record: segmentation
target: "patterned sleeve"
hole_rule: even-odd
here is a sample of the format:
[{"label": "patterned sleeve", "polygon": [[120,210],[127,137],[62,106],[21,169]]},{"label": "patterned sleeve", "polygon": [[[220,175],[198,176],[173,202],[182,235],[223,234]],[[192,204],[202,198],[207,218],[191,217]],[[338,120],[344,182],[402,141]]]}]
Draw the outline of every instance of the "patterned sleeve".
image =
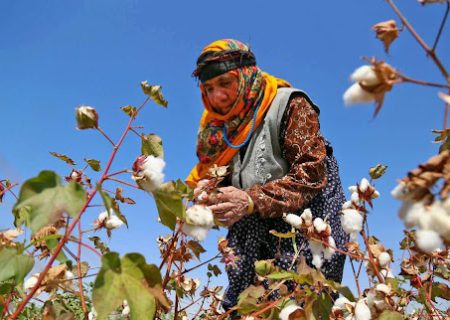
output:
[{"label": "patterned sleeve", "polygon": [[291,98],[289,105],[283,116],[280,131],[283,156],[290,166],[289,172],[282,178],[270,181],[263,185],[255,185],[246,190],[254,202],[256,211],[263,217],[268,218],[282,217],[283,213],[296,212],[310,201],[327,183],[325,163],[326,151],[324,140],[320,133],[318,115],[306,98],[302,95],[297,95]]}]

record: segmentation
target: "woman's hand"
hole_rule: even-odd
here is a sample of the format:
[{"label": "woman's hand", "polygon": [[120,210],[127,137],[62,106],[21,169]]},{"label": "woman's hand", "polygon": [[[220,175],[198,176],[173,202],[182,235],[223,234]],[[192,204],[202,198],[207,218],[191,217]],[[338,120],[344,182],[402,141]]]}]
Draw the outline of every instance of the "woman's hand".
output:
[{"label": "woman's hand", "polygon": [[216,197],[209,197],[209,203],[213,204],[209,206],[218,221],[222,223],[227,226],[230,226],[241,219],[249,213],[247,212],[249,205],[249,197],[246,192],[231,186],[227,187],[219,188]]}]

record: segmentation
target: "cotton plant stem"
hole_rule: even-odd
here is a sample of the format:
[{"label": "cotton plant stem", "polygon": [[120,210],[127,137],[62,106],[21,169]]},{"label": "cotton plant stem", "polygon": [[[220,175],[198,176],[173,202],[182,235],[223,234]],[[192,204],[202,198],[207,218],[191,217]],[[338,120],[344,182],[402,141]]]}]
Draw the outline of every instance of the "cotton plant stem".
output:
[{"label": "cotton plant stem", "polygon": [[[207,297],[203,297],[202,303],[201,304],[195,315],[194,315],[192,319],[196,319],[197,317],[203,309],[203,307]],[[211,278],[209,277],[206,285],[205,287],[207,290],[210,284]],[[185,309],[187,309],[186,307]]]},{"label": "cotton plant stem", "polygon": [[355,281],[356,287],[357,287],[358,297],[359,299],[361,296],[361,291],[359,283],[359,275],[357,274],[353,263],[353,259],[351,259],[350,262],[351,266]]},{"label": "cotton plant stem", "polygon": [[[97,189],[93,189],[92,191],[88,192],[87,200],[85,202],[79,213],[72,223],[71,223],[66,232],[59,242],[52,255],[49,259],[43,270],[39,276],[36,284],[30,291],[19,305],[15,311],[9,319],[16,319],[20,314],[23,310],[25,306],[31,299],[38,289],[48,271],[51,267],[53,263],[65,244],[68,240],[73,230],[80,220],[86,209],[97,193]],[[130,118],[126,128],[122,134],[118,142],[114,146],[99,182],[100,186],[104,182],[107,176],[118,151],[129,131],[132,123],[137,113]],[[150,98],[148,97],[139,108],[139,110],[145,105]]]},{"label": "cotton plant stem", "polygon": [[[2,305],[4,305],[4,308],[1,317],[3,318],[4,315],[9,315],[9,305],[12,299],[14,290],[15,289],[11,289],[10,294],[9,292],[6,302]],[[2,298],[3,300],[3,297]]]},{"label": "cotton plant stem", "polygon": [[83,283],[81,267],[81,258],[82,238],[82,234],[81,221],[79,221],[78,224],[78,228],[79,240],[78,244],[76,260],[77,264],[78,286],[79,286],[79,295],[82,309],[86,319],[88,312],[83,292]]},{"label": "cotton plant stem", "polygon": [[110,142],[112,146],[115,146],[115,144],[109,136],[99,127],[95,128]]},{"label": "cotton plant stem", "polygon": [[135,185],[129,183],[122,180],[109,177],[109,178],[106,179],[109,180],[117,182],[132,188],[139,189],[141,189]]},{"label": "cotton plant stem", "polygon": [[435,63],[445,78],[447,82],[450,82],[450,77],[448,72],[438,57],[433,49],[429,47],[419,34],[415,30],[398,8],[395,4],[393,0],[386,0],[393,10],[397,15],[404,25],[409,31],[419,44],[422,47]]},{"label": "cotton plant stem", "polygon": [[378,270],[378,268],[374,260],[374,257],[369,245],[367,236],[366,235],[365,231],[361,230],[361,235],[364,241],[369,257],[369,262],[372,266],[376,276],[380,283],[385,283],[384,279],[381,275]]},{"label": "cotton plant stem", "polygon": [[408,77],[404,75],[399,75],[400,79],[404,82],[416,84],[420,85],[433,87],[446,89],[450,89],[450,84],[442,84],[425,81],[412,78]]},{"label": "cotton plant stem", "polygon": [[188,269],[184,270],[181,274],[182,275],[192,271],[212,261],[220,257],[221,254],[219,252],[217,255],[197,265]]},{"label": "cotton plant stem", "polygon": [[11,185],[0,192],[0,198],[7,192],[9,191],[15,198],[16,200],[18,199],[16,195],[10,190],[19,184],[18,183],[14,183],[12,184]]},{"label": "cotton plant stem", "polygon": [[283,297],[274,301],[262,309],[252,314],[253,317],[256,317],[262,314],[268,310],[269,310],[274,307],[279,303],[285,299],[287,298]]},{"label": "cotton plant stem", "polygon": [[438,43],[440,39],[441,35],[447,20],[450,9],[450,1],[448,0],[446,2],[447,6],[446,11],[440,25],[438,33],[434,42],[432,50],[435,51]]},{"label": "cotton plant stem", "polygon": [[124,173],[128,173],[132,172],[128,169],[124,169],[110,174],[106,177],[109,178],[110,178],[110,177]]}]

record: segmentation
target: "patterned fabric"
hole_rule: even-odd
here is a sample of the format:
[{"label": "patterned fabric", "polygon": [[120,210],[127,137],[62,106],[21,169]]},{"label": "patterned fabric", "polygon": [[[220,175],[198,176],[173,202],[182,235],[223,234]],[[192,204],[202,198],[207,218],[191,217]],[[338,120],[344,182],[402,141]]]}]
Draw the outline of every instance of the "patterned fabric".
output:
[{"label": "patterned fabric", "polygon": [[[230,71],[238,76],[239,84],[238,97],[235,104],[227,114],[223,115],[216,113],[209,103],[204,90],[203,85],[199,85],[202,93],[202,99],[205,110],[202,116],[200,123],[197,145],[197,155],[200,161],[191,171],[186,181],[190,186],[195,186],[198,181],[206,177],[209,169],[215,164],[221,166],[229,164],[232,159],[239,150],[227,146],[223,140],[223,128],[227,128],[228,140],[235,145],[241,144],[251,132],[252,120],[255,110],[259,107],[254,128],[256,129],[262,121],[276,94],[278,87],[290,87],[289,83],[263,72],[256,66],[249,66]],[[249,51],[249,48],[237,40],[226,39],[216,41],[206,47],[202,52],[202,54],[209,51],[224,51],[238,49]]]},{"label": "patterned fabric", "polygon": [[[236,305],[239,294],[249,286],[255,282],[255,276],[254,265],[255,261],[265,259],[275,259],[275,265],[286,270],[291,268],[295,270],[296,264],[293,260],[295,254],[291,239],[279,239],[268,232],[273,229],[282,232],[287,232],[291,230],[291,226],[284,222],[280,217],[283,212],[293,212],[299,215],[307,208],[311,209],[314,217],[327,218],[332,230],[332,234],[338,248],[345,250],[344,245],[348,240],[348,236],[344,233],[340,224],[339,212],[345,199],[339,176],[338,165],[332,153],[332,149],[329,143],[320,136],[319,125],[315,111],[304,97],[298,96],[291,99],[284,115],[280,130],[281,135],[280,140],[286,160],[292,165],[287,177],[269,182],[262,186],[255,186],[248,190],[257,205],[258,213],[248,216],[234,224],[229,230],[227,237],[229,246],[233,248],[239,258],[236,267],[227,269],[229,284],[224,296],[223,307],[228,309]],[[330,261],[324,263],[321,270],[327,278],[338,282],[342,280],[345,256],[335,253]],[[297,246],[311,267],[312,256],[304,237],[300,235],[296,237]],[[323,189],[317,191],[318,186]]]},{"label": "patterned fabric", "polygon": [[326,184],[326,169],[324,160],[326,156],[325,142],[319,131],[320,127],[317,113],[304,96],[298,95],[291,98],[290,104],[284,114],[280,130],[281,136],[285,138],[281,142],[283,157],[290,165],[290,169],[287,175],[280,179],[273,180],[263,185],[257,185],[245,190],[252,198],[260,216],[268,218],[282,217],[283,212],[295,212],[313,199]]}]

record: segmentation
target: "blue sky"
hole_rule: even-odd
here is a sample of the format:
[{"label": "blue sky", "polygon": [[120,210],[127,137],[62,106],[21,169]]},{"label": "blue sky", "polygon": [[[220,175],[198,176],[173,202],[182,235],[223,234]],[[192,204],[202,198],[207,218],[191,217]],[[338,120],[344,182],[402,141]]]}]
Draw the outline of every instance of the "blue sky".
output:
[{"label": "blue sky", "polygon": [[[162,137],[166,156],[166,180],[184,178],[196,161],[195,148],[197,125],[202,109],[196,81],[191,76],[197,56],[205,44],[220,38],[235,38],[250,44],[261,69],[289,81],[295,86],[306,91],[321,108],[321,124],[324,135],[332,142],[340,167],[344,187],[354,184],[367,174],[368,168],[378,163],[389,165],[388,172],[376,185],[381,194],[370,217],[371,231],[380,238],[387,247],[396,247],[401,237],[402,225],[396,214],[399,204],[388,195],[398,179],[437,152],[432,129],[441,129],[443,120],[443,104],[437,97],[437,89],[398,85],[387,95],[384,107],[376,119],[372,119],[373,105],[344,108],[341,95],[350,84],[348,78],[351,72],[363,63],[362,56],[383,58],[407,75],[420,79],[441,82],[440,74],[407,32],[403,32],[392,46],[390,55],[386,55],[370,28],[375,23],[393,18],[397,20],[385,1],[286,1],[279,3],[264,1],[140,1],[134,0],[50,1],[1,1],[0,6],[0,101],[2,133],[0,153],[0,177],[21,183],[44,169],[52,169],[62,176],[71,172],[64,163],[49,155],[49,150],[67,154],[83,166],[83,158],[98,158],[104,166],[111,149],[107,142],[95,131],[79,131],[75,129],[74,110],[80,103],[94,106],[100,114],[100,126],[117,141],[128,119],[118,108],[127,104],[138,105],[145,99],[138,84],[142,79],[161,86],[170,106],[167,110],[150,103],[135,122],[144,126],[146,133],[154,132]],[[157,223],[157,213],[152,199],[146,194],[125,188],[125,194],[134,198],[139,204],[122,209],[129,221],[130,228],[115,231],[110,244],[111,248],[122,253],[135,251],[143,253],[149,262],[158,262],[155,238],[169,230]],[[397,1],[400,7],[427,42],[432,43],[444,10],[440,4],[423,7],[416,1]],[[130,134],[113,167],[118,170],[129,167],[139,154],[139,139]],[[444,32],[437,52],[445,63],[450,61],[450,44],[448,30]],[[10,210],[13,202],[10,198],[0,209],[0,230],[12,225]],[[205,244],[212,255],[215,250],[216,238],[222,231],[211,233]],[[92,209],[85,217],[85,227],[92,223],[100,210]],[[351,284],[347,267],[345,282]]]}]

